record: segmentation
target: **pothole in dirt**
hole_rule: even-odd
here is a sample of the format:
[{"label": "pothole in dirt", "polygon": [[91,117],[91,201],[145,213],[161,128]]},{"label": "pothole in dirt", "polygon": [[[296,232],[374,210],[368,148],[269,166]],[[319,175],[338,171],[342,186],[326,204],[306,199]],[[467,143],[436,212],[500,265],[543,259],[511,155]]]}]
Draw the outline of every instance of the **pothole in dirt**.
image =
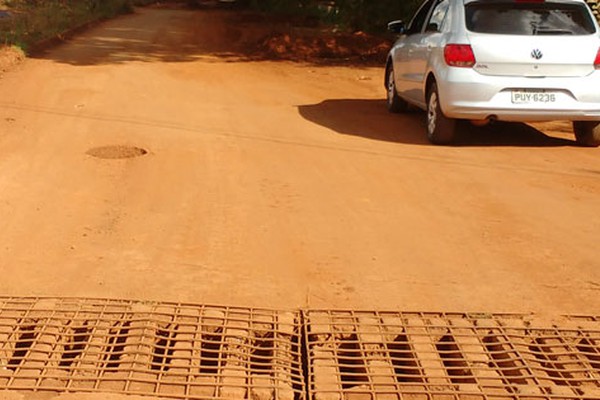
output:
[{"label": "pothole in dirt", "polygon": [[133,146],[117,145],[108,146],[96,147],[89,150],[85,153],[91,156],[102,159],[126,159],[140,157],[148,154],[148,151],[142,148]]}]

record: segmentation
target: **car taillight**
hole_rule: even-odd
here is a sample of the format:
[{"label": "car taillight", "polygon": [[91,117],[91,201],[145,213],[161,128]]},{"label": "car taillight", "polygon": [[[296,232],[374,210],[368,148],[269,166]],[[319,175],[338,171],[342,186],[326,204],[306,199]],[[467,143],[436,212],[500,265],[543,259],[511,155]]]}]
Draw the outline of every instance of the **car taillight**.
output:
[{"label": "car taillight", "polygon": [[476,61],[474,54],[470,45],[460,44],[447,44],[444,49],[444,57],[446,62],[449,66],[470,68],[474,66]]},{"label": "car taillight", "polygon": [[599,49],[594,62],[594,68],[596,69],[600,69],[600,49]]}]

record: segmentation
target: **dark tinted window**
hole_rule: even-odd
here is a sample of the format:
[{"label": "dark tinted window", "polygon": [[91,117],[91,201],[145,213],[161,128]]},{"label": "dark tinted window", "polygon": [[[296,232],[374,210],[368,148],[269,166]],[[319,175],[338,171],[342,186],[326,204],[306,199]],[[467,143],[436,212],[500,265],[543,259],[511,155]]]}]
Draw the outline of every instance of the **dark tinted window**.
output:
[{"label": "dark tinted window", "polygon": [[421,6],[411,21],[410,25],[407,31],[407,34],[421,33],[425,22],[428,16],[430,10],[434,1],[435,0],[428,0]]},{"label": "dark tinted window", "polygon": [[530,35],[583,35],[595,33],[595,28],[589,10],[585,4],[570,4],[554,2],[486,2],[470,3],[466,5],[466,17],[467,29],[473,32],[503,34]]}]

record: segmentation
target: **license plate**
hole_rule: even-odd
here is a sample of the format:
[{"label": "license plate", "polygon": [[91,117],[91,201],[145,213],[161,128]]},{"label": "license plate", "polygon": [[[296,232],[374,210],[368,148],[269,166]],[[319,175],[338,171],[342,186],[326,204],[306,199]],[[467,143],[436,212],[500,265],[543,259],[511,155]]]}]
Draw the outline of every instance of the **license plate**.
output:
[{"label": "license plate", "polygon": [[512,94],[512,103],[519,104],[527,104],[548,103],[552,103],[556,102],[556,94],[554,93],[542,91],[513,90],[511,94]]}]

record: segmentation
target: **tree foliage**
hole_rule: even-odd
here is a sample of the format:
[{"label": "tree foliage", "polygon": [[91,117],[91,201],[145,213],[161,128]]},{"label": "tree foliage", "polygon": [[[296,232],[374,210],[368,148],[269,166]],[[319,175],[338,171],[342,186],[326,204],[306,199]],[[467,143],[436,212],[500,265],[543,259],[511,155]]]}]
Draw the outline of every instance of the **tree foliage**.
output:
[{"label": "tree foliage", "polygon": [[379,30],[384,29],[390,20],[401,19],[408,20],[411,15],[420,2],[420,0],[406,0],[402,1],[392,0],[337,0],[336,5],[339,15],[339,21],[351,29],[356,30]]},{"label": "tree foliage", "polygon": [[378,31],[384,30],[389,21],[397,19],[409,20],[416,7],[420,4],[421,0],[242,0],[252,8],[262,11],[281,14],[310,16],[316,17],[323,21],[333,23],[345,29],[355,30]]}]

